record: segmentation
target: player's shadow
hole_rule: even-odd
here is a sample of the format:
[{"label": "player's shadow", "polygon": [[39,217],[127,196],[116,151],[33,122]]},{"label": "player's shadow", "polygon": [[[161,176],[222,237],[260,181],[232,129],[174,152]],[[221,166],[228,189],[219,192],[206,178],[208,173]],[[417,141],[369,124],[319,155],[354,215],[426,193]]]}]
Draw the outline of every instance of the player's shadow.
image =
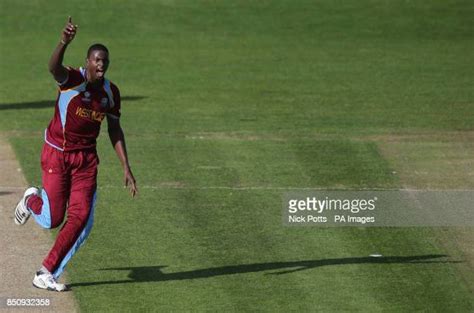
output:
[{"label": "player's shadow", "polygon": [[[0,103],[0,111],[5,110],[19,110],[36,109],[47,108],[49,107],[54,108],[55,101],[53,100],[44,100],[42,101],[27,102],[15,103]],[[143,99],[147,97],[139,96],[124,96],[120,98],[122,102],[129,101],[135,101]]]},{"label": "player's shadow", "polygon": [[103,281],[73,283],[68,286],[72,287],[120,284],[150,282],[157,282],[196,279],[228,275],[268,271],[276,271],[265,275],[281,275],[315,268],[325,266],[342,265],[363,264],[390,264],[407,263],[411,264],[430,263],[457,263],[461,261],[441,260],[448,255],[418,255],[416,256],[397,256],[375,257],[357,257],[328,259],[280,262],[260,263],[236,265],[217,267],[170,273],[165,273],[161,270],[167,266],[124,267],[99,269],[102,271],[124,271],[128,272],[128,279]]}]

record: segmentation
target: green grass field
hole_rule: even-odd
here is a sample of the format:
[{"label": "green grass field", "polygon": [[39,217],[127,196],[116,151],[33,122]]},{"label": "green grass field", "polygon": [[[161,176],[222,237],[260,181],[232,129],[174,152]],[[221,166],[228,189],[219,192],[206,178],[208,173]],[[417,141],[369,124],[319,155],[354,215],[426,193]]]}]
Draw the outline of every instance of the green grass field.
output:
[{"label": "green grass field", "polygon": [[[439,0],[387,1],[173,1],[9,1],[0,3],[0,78],[0,131],[8,135],[30,184],[41,183],[39,160],[43,131],[52,115],[56,89],[46,65],[68,15],[79,25],[78,35],[66,54],[65,64],[82,66],[88,45],[101,41],[110,48],[111,65],[107,76],[120,87],[122,95],[122,125],[126,134],[130,160],[140,189],[140,196],[133,201],[122,187],[122,173],[104,128],[98,147],[100,156],[99,197],[94,228],[88,241],[67,267],[68,275],[82,312],[154,311],[301,312],[473,312],[474,304],[473,292],[467,278],[474,276],[465,255],[436,228],[356,228],[284,227],[281,221],[281,198],[285,190],[303,188],[357,189],[440,188],[474,189],[474,156],[473,20],[474,4],[470,1]],[[382,253],[386,258],[368,259],[370,253]]]}]

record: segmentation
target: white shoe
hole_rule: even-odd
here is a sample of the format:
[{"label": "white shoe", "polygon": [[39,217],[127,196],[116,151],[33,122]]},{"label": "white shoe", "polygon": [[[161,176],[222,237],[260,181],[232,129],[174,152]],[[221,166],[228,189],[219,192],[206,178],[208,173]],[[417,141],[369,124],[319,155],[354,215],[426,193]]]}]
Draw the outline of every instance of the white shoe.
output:
[{"label": "white shoe", "polygon": [[29,196],[34,195],[40,195],[40,192],[38,188],[34,187],[29,187],[25,192],[22,198],[17,205],[15,211],[15,218],[14,220],[16,225],[22,225],[26,223],[29,218],[31,214],[32,213],[28,210],[26,202]]},{"label": "white shoe", "polygon": [[64,284],[62,284],[58,283],[51,273],[47,272],[38,271],[35,276],[33,282],[33,286],[41,289],[45,289],[51,291],[55,291],[60,292],[69,290],[68,289],[68,287]]}]

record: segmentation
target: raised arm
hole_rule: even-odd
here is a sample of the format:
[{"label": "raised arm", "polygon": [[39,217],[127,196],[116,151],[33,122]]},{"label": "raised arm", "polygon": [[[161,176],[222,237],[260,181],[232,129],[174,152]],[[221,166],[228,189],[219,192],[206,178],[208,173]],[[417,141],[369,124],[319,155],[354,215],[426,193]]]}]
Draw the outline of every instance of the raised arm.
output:
[{"label": "raised arm", "polygon": [[52,75],[57,82],[62,83],[66,81],[68,77],[68,73],[66,68],[62,64],[64,56],[65,51],[69,43],[74,39],[78,26],[72,23],[72,19],[70,16],[67,23],[62,32],[60,41],[55,48],[51,57],[48,64],[49,70]]}]

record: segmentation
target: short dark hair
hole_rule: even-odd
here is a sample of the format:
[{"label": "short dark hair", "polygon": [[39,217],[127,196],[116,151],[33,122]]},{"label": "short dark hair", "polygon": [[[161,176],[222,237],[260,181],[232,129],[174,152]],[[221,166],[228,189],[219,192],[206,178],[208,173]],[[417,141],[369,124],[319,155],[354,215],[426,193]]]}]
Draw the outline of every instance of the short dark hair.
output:
[{"label": "short dark hair", "polygon": [[87,58],[89,58],[89,57],[93,51],[104,51],[108,53],[110,53],[109,52],[106,46],[102,44],[98,43],[94,43],[96,44],[91,45],[88,50],[87,53]]}]

